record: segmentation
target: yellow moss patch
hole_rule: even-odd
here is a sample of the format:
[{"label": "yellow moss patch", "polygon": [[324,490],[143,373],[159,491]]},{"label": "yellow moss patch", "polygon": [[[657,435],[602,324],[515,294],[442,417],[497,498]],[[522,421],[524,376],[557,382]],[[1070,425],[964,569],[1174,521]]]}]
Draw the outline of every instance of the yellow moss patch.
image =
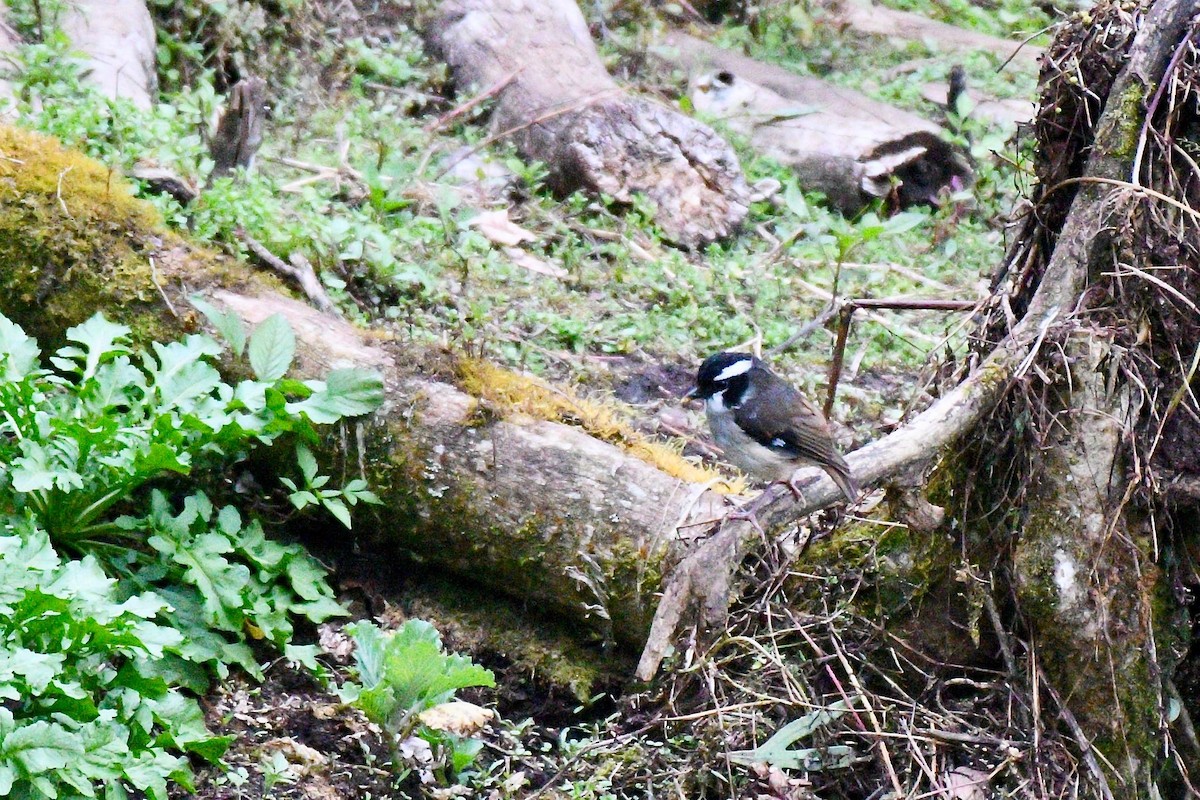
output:
[{"label": "yellow moss patch", "polygon": [[160,225],[159,216],[152,206],[133,197],[123,176],[81,153],[65,149],[56,139],[8,126],[0,126],[0,179],[18,179],[20,193],[49,195],[68,217],[111,221],[152,229]]},{"label": "yellow moss patch", "polygon": [[638,458],[679,479],[697,483],[713,483],[714,490],[722,493],[737,494],[747,491],[744,479],[732,479],[713,469],[694,463],[681,456],[682,442],[669,443],[652,440],[632,428],[625,412],[616,405],[581,397],[570,390],[551,386],[533,377],[512,372],[481,360],[463,358],[459,363],[459,376],[466,391],[489,402],[503,413],[516,413],[577,426],[598,438],[622,448]]}]

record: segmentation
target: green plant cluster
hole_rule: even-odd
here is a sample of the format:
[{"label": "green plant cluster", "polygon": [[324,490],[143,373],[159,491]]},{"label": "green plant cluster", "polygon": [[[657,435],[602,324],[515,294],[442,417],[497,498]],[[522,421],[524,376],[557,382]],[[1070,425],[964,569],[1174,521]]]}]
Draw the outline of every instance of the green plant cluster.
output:
[{"label": "green plant cluster", "polygon": [[[301,443],[315,440],[315,425],[373,411],[383,396],[380,376],[356,369],[333,372],[326,381],[294,381],[283,377],[294,355],[294,337],[283,319],[267,320],[248,338],[239,321],[200,302],[240,357],[244,349],[253,377],[226,384],[213,362],[224,349],[205,334],[137,351],[129,344],[129,330],[98,315],[66,332],[67,344],[44,359],[37,343],[0,315],[0,699],[0,795],[25,798],[88,797],[124,798],[129,788],[155,799],[166,798],[168,781],[189,787],[188,752],[215,762],[229,742],[206,731],[201,711],[187,691],[201,691],[233,666],[261,676],[255,642],[280,647],[288,658],[316,669],[315,648],[291,643],[294,618],[318,622],[345,613],[325,581],[325,570],[300,547],[267,539],[261,525],[229,505],[219,508],[193,485],[203,472],[227,469],[257,447],[286,437]],[[346,504],[376,500],[360,481],[335,490],[314,470],[309,451],[300,449],[294,505],[320,503],[346,522]]]},{"label": "green plant cluster", "polygon": [[494,674],[463,656],[444,652],[440,635],[430,623],[413,618],[394,632],[383,632],[373,623],[361,621],[347,626],[356,644],[355,658],[361,683],[346,682],[341,689],[342,698],[360,709],[386,732],[395,747],[414,734],[431,745],[440,757],[441,769],[457,775],[470,765],[482,747],[481,741],[430,728],[420,723],[418,714],[450,701],[458,690],[471,687],[495,687]]}]

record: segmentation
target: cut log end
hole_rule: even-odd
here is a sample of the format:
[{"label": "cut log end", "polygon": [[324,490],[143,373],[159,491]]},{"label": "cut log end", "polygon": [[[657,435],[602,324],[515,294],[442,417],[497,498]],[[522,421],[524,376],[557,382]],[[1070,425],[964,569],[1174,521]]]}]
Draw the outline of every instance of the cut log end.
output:
[{"label": "cut log end", "polygon": [[564,190],[585,187],[608,195],[621,202],[630,202],[635,194],[645,194],[656,207],[656,221],[669,240],[687,248],[697,247],[725,237],[736,231],[748,213],[751,191],[744,178],[737,157],[727,143],[706,125],[648,100],[624,97],[595,104],[578,114],[569,130],[562,135],[560,188]]}]

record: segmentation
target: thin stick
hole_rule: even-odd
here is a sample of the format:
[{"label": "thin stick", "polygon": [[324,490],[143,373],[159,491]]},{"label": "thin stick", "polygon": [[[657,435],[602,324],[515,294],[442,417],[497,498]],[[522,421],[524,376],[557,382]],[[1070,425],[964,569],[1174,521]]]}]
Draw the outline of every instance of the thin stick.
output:
[{"label": "thin stick", "polygon": [[155,259],[152,255],[149,259],[151,274],[151,280],[157,290],[164,301],[168,309],[174,317],[178,318],[179,316],[171,300],[159,282],[157,272]]},{"label": "thin stick", "polygon": [[252,254],[274,271],[296,282],[315,307],[324,312],[334,312],[336,308],[318,279],[311,265],[304,261],[298,265],[285,262],[252,237],[243,228],[238,227],[235,232],[236,237],[245,244]]},{"label": "thin stick", "polygon": [[64,214],[68,217],[73,218],[66,205],[62,195],[62,187],[64,178],[73,168],[73,166],[68,166],[59,173],[57,181],[56,198]]},{"label": "thin stick", "polygon": [[863,706],[863,710],[867,716],[876,735],[880,758],[895,791],[897,797],[901,798],[907,796],[892,763],[890,752],[885,739],[882,726],[875,712],[869,697],[851,666],[835,635],[831,641],[836,655],[853,687],[858,694]]},{"label": "thin stick", "polygon": [[830,366],[826,401],[824,405],[824,413],[826,418],[830,417],[835,399],[837,387],[841,377],[844,358],[844,354],[850,328],[854,307],[849,304],[842,308],[839,318],[833,356]]},{"label": "thin stick", "polygon": [[444,114],[422,128],[423,132],[427,134],[434,133],[450,122],[468,112],[486,100],[496,96],[510,84],[525,67],[521,66],[502,78],[487,89],[461,105]]}]

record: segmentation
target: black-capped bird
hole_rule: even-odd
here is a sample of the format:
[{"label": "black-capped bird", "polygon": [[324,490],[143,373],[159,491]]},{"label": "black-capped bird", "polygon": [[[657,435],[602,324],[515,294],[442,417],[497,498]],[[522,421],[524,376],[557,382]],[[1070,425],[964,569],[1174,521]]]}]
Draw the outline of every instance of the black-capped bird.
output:
[{"label": "black-capped bird", "polygon": [[802,497],[792,478],[798,467],[814,465],[823,468],[852,503],[858,499],[859,491],[845,460],[836,448],[828,422],[818,408],[790,384],[775,374],[759,359],[744,353],[720,352],[707,358],[699,369],[695,386],[688,395],[704,400],[709,424],[715,440],[729,460],[748,474],[765,481],[786,483],[799,501]]}]

